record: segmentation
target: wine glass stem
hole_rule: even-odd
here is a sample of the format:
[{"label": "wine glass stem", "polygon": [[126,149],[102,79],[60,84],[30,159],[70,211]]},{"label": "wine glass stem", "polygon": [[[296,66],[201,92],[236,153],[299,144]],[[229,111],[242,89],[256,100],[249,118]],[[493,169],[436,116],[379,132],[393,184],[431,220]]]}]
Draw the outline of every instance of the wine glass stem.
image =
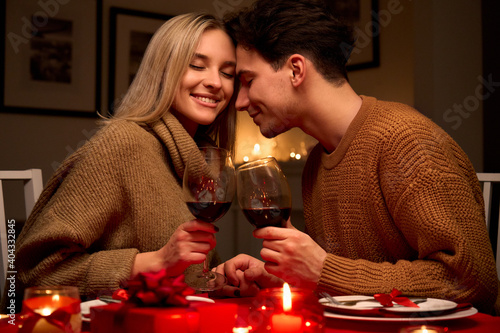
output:
[{"label": "wine glass stem", "polygon": [[203,272],[204,274],[208,272],[209,272],[209,268],[208,257],[204,260],[203,265]]}]

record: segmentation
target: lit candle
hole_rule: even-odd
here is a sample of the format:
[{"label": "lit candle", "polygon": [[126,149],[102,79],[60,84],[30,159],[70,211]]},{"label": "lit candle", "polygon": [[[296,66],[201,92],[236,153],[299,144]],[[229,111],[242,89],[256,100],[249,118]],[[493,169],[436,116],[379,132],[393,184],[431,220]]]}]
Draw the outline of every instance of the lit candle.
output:
[{"label": "lit candle", "polygon": [[286,282],[283,287],[283,313],[273,314],[271,318],[271,323],[273,332],[280,333],[285,333],[302,332],[302,325],[303,321],[301,316],[292,314],[292,297],[289,285]]},{"label": "lit candle", "polygon": [[81,328],[81,313],[71,313],[69,321],[67,329],[62,329],[54,325],[45,319],[58,309],[69,305],[77,301],[73,298],[56,294],[54,295],[36,297],[25,300],[25,304],[33,310],[33,312],[37,313],[42,316],[36,323],[30,333],[65,333],[70,331],[72,332],[79,333]]},{"label": "lit candle", "polygon": [[421,326],[415,326],[403,328],[400,331],[400,333],[444,333],[448,331],[448,328],[444,328],[435,326],[429,326],[423,325]]},{"label": "lit candle", "polygon": [[261,149],[259,144],[257,142],[254,146],[254,148],[252,152],[252,155],[257,155],[259,154]]}]

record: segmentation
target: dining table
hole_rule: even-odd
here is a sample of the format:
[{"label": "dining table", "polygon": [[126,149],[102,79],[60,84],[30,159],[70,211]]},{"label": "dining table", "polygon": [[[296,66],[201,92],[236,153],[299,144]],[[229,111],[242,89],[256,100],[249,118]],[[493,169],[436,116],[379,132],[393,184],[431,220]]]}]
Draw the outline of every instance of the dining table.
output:
[{"label": "dining table", "polygon": [[[345,319],[331,318],[326,312],[324,333],[370,333],[375,332],[379,333],[386,332],[398,333],[402,328],[423,325],[435,326],[442,327],[448,333],[493,333],[500,332],[500,317],[490,315],[479,312],[468,317],[450,320],[424,322],[426,321],[417,321],[407,317],[407,320],[395,321],[387,321],[379,320],[375,321],[365,318],[356,320],[356,318]],[[236,298],[216,299],[216,302],[226,302],[238,304],[238,316],[244,318],[248,317],[249,310],[254,303],[255,297],[248,297],[246,298]]]},{"label": "dining table", "polygon": [[[445,333],[491,333],[500,332],[500,317],[490,315],[479,312],[463,318],[435,321],[415,320],[410,318],[406,318],[399,321],[370,320],[369,318],[363,317],[358,319],[354,318],[345,319],[333,318],[329,316],[328,312],[325,312],[325,325],[323,333],[383,333],[399,333],[404,328],[425,325],[442,328]],[[246,317],[248,319],[251,309],[255,307],[256,297],[242,297],[240,298],[214,298],[215,303],[230,303],[238,305],[238,313],[236,326],[247,327]],[[82,328],[82,333],[90,333],[90,325],[85,322]],[[238,330],[233,331],[238,333]]]}]

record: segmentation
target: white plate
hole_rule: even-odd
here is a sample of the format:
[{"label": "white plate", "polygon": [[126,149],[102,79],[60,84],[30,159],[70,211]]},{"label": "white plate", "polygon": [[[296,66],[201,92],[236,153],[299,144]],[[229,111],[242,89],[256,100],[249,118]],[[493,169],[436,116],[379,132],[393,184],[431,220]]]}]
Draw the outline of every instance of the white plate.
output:
[{"label": "white plate", "polygon": [[[95,300],[87,301],[81,303],[81,310],[82,320],[85,321],[90,322],[90,318],[87,317],[90,315],[90,308],[92,307],[105,305],[109,303],[107,303],[103,301],[97,299]],[[211,303],[215,303],[215,301],[207,297],[202,297],[198,296],[188,295],[187,297],[186,295],[186,300],[191,301],[197,301]]]},{"label": "white plate", "polygon": [[354,310],[364,310],[384,307],[376,300],[375,300],[373,296],[357,295],[350,295],[346,296],[338,296],[332,297],[336,300],[340,302],[359,301],[353,305],[338,305],[330,302],[327,298],[323,298],[318,301],[325,306],[335,308]]},{"label": "white plate", "polygon": [[90,308],[92,307],[106,305],[107,303],[97,299],[95,300],[94,300],[83,302],[81,304],[81,309],[82,321],[89,322],[90,322],[90,318],[88,317],[90,314]]},{"label": "white plate", "polygon": [[386,307],[384,310],[394,312],[427,312],[442,311],[449,310],[453,309],[457,307],[457,303],[447,300],[431,298],[428,298],[426,301],[418,304],[419,308],[411,307]]},{"label": "white plate", "polygon": [[215,303],[215,301],[207,297],[203,297],[191,295],[187,295],[189,296],[186,296],[186,300],[191,301],[198,301],[210,303]]},{"label": "white plate", "polygon": [[[384,307],[384,309],[393,312],[427,312],[451,310],[457,306],[457,303],[447,300],[438,299],[432,298],[427,298],[426,302],[421,302],[417,304],[420,307],[412,307],[402,306],[394,302],[394,307]],[[358,301],[355,305],[339,305],[329,302],[328,299],[320,299],[320,303],[331,308],[335,308],[353,310],[365,310],[383,307],[373,296],[354,295],[347,296],[336,296],[334,299],[341,302]]]},{"label": "white plate", "polygon": [[324,312],[324,316],[328,318],[343,319],[349,320],[368,321],[398,322],[406,322],[413,323],[424,322],[439,321],[457,319],[468,317],[475,314],[479,311],[475,308],[471,308],[466,310],[456,312],[445,315],[440,316],[420,317],[407,317],[397,318],[375,317],[354,316],[338,314],[326,311]]}]

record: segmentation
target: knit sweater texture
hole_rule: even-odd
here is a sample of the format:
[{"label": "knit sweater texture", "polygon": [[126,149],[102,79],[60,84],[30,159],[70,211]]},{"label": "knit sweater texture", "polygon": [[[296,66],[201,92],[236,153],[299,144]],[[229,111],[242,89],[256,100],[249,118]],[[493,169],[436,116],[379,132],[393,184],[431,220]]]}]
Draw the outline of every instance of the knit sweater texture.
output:
[{"label": "knit sweater texture", "polygon": [[310,154],[303,173],[303,194],[306,231],[328,254],[317,287],[336,295],[389,293],[394,287],[404,294],[447,299],[460,303],[470,302],[481,311],[491,313],[498,294],[498,280],[493,253],[485,223],[483,198],[477,176],[467,156],[453,139],[429,119],[410,107],[399,103],[379,101],[372,97],[363,96],[362,106],[337,148],[329,155],[319,143]]},{"label": "knit sweater texture", "polygon": [[17,241],[17,258],[19,294],[25,286],[46,285],[72,285],[78,287],[82,296],[95,297],[101,294],[107,294],[119,288],[129,279],[136,254],[160,249],[164,246],[179,225],[193,219],[182,197],[182,178],[189,153],[198,146],[173,115],[168,114],[163,119],[149,126],[127,121],[117,121],[105,126],[83,146],[67,159],[63,163],[48,182],[24,227]]}]

